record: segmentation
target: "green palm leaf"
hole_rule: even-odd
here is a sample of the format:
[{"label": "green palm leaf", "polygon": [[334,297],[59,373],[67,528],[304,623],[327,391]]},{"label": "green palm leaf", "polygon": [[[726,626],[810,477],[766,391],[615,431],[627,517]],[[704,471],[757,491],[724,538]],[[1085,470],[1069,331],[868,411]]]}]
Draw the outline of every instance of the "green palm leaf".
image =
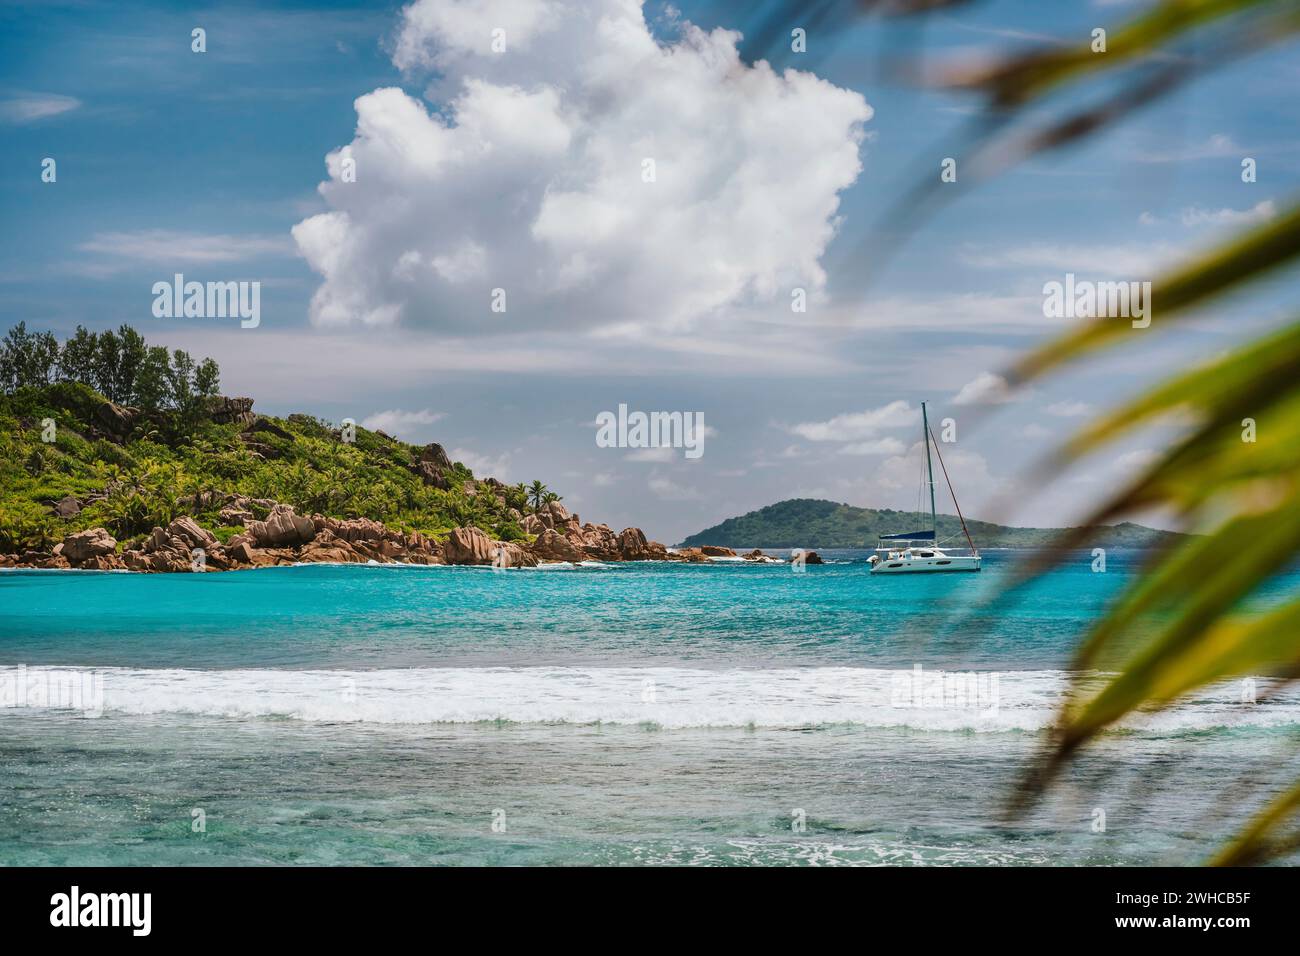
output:
[{"label": "green palm leaf", "polygon": [[[1072,690],[1063,708],[1043,772],[1029,778],[1031,797],[1074,752],[1105,728],[1139,711],[1169,707],[1187,693],[1233,677],[1268,674],[1285,683],[1300,676],[1300,598],[1261,610],[1260,587],[1300,556],[1300,323],[1294,323],[1197,369],[1182,373],[1081,430],[1047,462],[1053,472],[1142,427],[1181,423],[1181,433],[1146,471],[1102,505],[1082,525],[1094,527],[1152,507],[1172,513],[1196,534],[1152,560],[1077,650]],[[1104,55],[1082,42],[1030,52],[987,67],[949,71],[947,85],[984,93],[992,113],[977,127],[967,161],[976,156],[976,181],[1031,156],[1100,134],[1125,117],[1211,68],[1274,42],[1290,40],[1300,28],[1300,10],[1292,0],[1164,0],[1110,32]],[[1151,328],[1139,331],[1116,319],[1093,319],[1030,353],[1007,373],[1009,382],[1022,384],[1130,337],[1178,330],[1197,309],[1247,289],[1251,282],[1291,265],[1300,257],[1300,200],[1278,216],[1153,282]],[[1280,833],[1300,810],[1300,783],[1268,806],[1214,862],[1226,864],[1256,862],[1300,848],[1300,836]],[[1105,98],[1080,110],[1075,107],[1013,143],[1014,123],[1045,111],[1056,92],[1086,93],[1106,90]],[[1013,580],[1013,587],[1049,567],[1090,535],[1086,527],[1068,533]],[[938,192],[932,181],[919,186],[899,207],[905,219],[936,204]],[[1116,671],[1097,679],[1101,667]]]},{"label": "green palm leaf", "polygon": [[[1228,245],[1182,267],[1172,274],[1153,283],[1150,305],[1155,309],[1152,325],[1185,316],[1186,311],[1292,260],[1300,254],[1300,202],[1275,220],[1248,232]],[[1099,318],[1086,323],[1076,330],[1033,352],[1014,367],[1010,378],[1019,384],[1103,346],[1113,344],[1125,335],[1143,332],[1112,318]]]},{"label": "green palm leaf", "polygon": [[1300,808],[1300,783],[1298,783],[1261,812],[1247,829],[1235,840],[1226,847],[1211,861],[1213,865],[1224,866],[1246,865],[1265,861],[1271,857],[1280,857],[1300,849],[1300,836],[1293,834],[1279,838],[1276,833],[1283,828]]},{"label": "green palm leaf", "polygon": [[1156,49],[1173,43],[1187,33],[1225,19],[1241,15],[1256,7],[1278,6],[1275,0],[1165,0],[1109,34],[1104,55],[1094,51],[1089,41],[1059,50],[1053,49],[1016,58],[953,80],[954,85],[970,86],[985,91],[998,107],[1021,106],[1045,95],[1063,84],[1080,79],[1092,73],[1106,72],[1135,61],[1149,58]]}]

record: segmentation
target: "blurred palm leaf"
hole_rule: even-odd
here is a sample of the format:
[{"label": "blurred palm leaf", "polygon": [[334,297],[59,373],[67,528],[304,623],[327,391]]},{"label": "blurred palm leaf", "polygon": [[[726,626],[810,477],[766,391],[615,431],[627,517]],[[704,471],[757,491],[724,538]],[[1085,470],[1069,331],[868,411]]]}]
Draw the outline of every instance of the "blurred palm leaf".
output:
[{"label": "blurred palm leaf", "polygon": [[[1300,678],[1300,599],[1293,595],[1262,608],[1261,588],[1300,556],[1300,328],[1299,321],[1169,381],[1082,429],[1048,463],[1054,472],[1103,446],[1151,424],[1186,423],[1182,434],[1148,468],[1036,561],[1016,583],[1041,572],[1090,539],[1087,529],[1156,507],[1171,512],[1195,535],[1155,557],[1082,643],[1074,661],[1074,682],[1044,763],[1031,775],[1022,804],[1042,790],[1072,753],[1127,714],[1169,706],[1191,691],[1235,677],[1256,674],[1274,677],[1281,684]],[[987,66],[957,67],[941,75],[944,86],[981,92],[990,110],[972,132],[966,169],[973,155],[979,180],[1032,156],[1103,133],[1117,121],[1227,60],[1291,38],[1300,30],[1300,6],[1293,0],[1162,0],[1108,33],[1106,53],[1094,53],[1088,42],[1031,51]],[[1295,264],[1300,254],[1300,202],[1283,213],[1152,283],[1153,326],[1143,331],[1116,319],[1093,319],[1024,357],[1006,377],[1020,385],[1103,348],[1179,326],[1196,308]],[[1214,859],[1218,864],[1254,863],[1299,849],[1300,784],[1279,796]],[[939,190],[932,176],[895,207],[893,235],[915,229],[917,211],[938,203]],[[1052,111],[1045,102],[1058,93],[1085,96],[1102,90],[1103,98],[1093,106]],[[1031,118],[1030,109],[1050,119],[1018,137],[1011,128]],[[1096,669],[1116,669],[1098,682]]]},{"label": "blurred palm leaf", "polygon": [[[1164,0],[1125,25],[1109,31],[1105,53],[1093,52],[1090,38],[1002,59],[990,65],[956,66],[940,71],[935,82],[945,88],[982,94],[986,107],[948,154],[961,157],[965,182],[984,181],[1040,154],[1064,148],[1099,133],[1199,77],[1269,45],[1287,41],[1300,31],[1300,7],[1292,0]],[[883,238],[872,247],[864,277],[881,267],[936,208],[959,197],[960,191],[945,188],[935,175],[902,192],[878,231]],[[1096,100],[1080,107],[1074,101],[1054,110],[1047,101],[1057,92]],[[924,4],[915,4],[914,12],[929,13]]]},{"label": "blurred palm leaf", "polygon": [[[1182,318],[1188,310],[1293,260],[1300,251],[1300,204],[1294,204],[1282,215],[1181,268],[1152,285],[1152,302],[1158,303],[1160,321]],[[1100,347],[1115,343],[1128,332],[1126,325],[1113,319],[1101,318],[1086,323],[1069,334],[1030,354],[1012,370],[1012,379],[1018,383]]]},{"label": "blurred palm leaf", "polygon": [[949,77],[947,85],[969,87],[987,93],[995,107],[1022,106],[1049,93],[1066,83],[1086,78],[1089,74],[1113,72],[1116,67],[1149,59],[1161,52],[1166,60],[1176,57],[1169,49],[1188,33],[1219,21],[1230,20],[1230,32],[1219,39],[1231,39],[1239,31],[1251,30],[1257,21],[1247,15],[1255,8],[1272,8],[1294,15],[1293,5],[1273,0],[1165,0],[1119,28],[1107,31],[1106,51],[1102,55],[1093,50],[1091,39],[1058,49],[1038,51],[965,73],[956,73]]}]

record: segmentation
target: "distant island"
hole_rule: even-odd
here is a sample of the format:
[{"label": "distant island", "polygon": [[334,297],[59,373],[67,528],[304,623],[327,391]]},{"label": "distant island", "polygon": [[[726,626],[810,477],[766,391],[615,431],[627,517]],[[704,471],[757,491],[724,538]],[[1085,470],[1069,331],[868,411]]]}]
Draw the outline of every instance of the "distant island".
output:
[{"label": "distant island", "polygon": [[[914,512],[863,508],[821,499],[788,499],[726,521],[687,537],[678,547],[709,545],[737,548],[875,548],[880,535],[924,528]],[[975,542],[979,548],[1031,548],[1047,546],[1063,529],[1011,527],[970,519],[966,521]],[[1161,546],[1182,535],[1127,522],[1097,529],[1093,542],[1098,546],[1116,548],[1144,548]],[[949,515],[938,515],[937,538],[966,546],[958,517]]]}]

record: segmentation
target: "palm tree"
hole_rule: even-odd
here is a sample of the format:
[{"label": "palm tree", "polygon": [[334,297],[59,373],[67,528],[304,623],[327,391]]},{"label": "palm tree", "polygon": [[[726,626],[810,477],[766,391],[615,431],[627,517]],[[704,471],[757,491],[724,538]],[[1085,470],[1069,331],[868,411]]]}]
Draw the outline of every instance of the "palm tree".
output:
[{"label": "palm tree", "polygon": [[[1136,710],[1159,710],[1209,683],[1260,673],[1288,682],[1300,678],[1300,598],[1293,595],[1262,612],[1242,610],[1266,580],[1300,556],[1300,321],[1293,321],[1234,351],[1174,377],[1081,430],[1049,462],[1056,470],[1144,425],[1175,419],[1191,423],[1144,472],[1104,503],[1019,580],[1038,574],[1089,540],[1087,529],[1156,507],[1178,516],[1186,530],[1198,532],[1155,557],[1077,649],[1072,672],[1080,676],[1103,661],[1114,675],[1097,688],[1076,680],[1043,761],[1031,774],[1022,807],[1049,785],[1066,762],[1105,728]],[[992,176],[1020,160],[1081,141],[1218,64],[1300,33],[1300,12],[1292,0],[1162,0],[1108,32],[1104,54],[1092,38],[949,74],[950,85],[982,93],[990,109],[967,150],[965,164]],[[1171,334],[1196,307],[1300,259],[1300,202],[1293,201],[1285,212],[1154,282],[1150,301],[1158,303],[1159,323],[1139,334]],[[1092,319],[1026,356],[1005,376],[1013,387],[1024,384],[1135,334],[1128,322]],[[1297,849],[1298,783],[1275,800],[1215,857],[1218,863],[1251,863]],[[899,203],[894,219],[914,228],[916,210],[936,206],[941,195],[932,178]],[[1059,92],[1076,104],[1084,93],[1103,97],[1084,109],[1053,116],[1051,97]],[[895,6],[924,8],[928,0],[896,0]],[[1038,126],[1024,133],[1016,124]]]},{"label": "palm tree", "polygon": [[534,512],[538,511],[546,501],[546,497],[549,492],[545,485],[539,480],[534,480],[528,488],[527,492],[528,496],[528,500],[531,504]]}]

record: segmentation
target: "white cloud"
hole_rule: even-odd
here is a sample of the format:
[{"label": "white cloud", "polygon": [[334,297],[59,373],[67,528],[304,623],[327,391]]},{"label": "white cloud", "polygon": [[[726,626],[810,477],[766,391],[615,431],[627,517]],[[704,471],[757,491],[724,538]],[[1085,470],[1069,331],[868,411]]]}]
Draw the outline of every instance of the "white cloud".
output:
[{"label": "white cloud", "polygon": [[1141,153],[1137,155],[1138,161],[1149,163],[1178,163],[1210,158],[1236,157],[1246,155],[1242,147],[1237,144],[1226,134],[1213,134],[1206,141],[1171,150],[1151,153]]},{"label": "white cloud", "polygon": [[1063,273],[1096,274],[1107,276],[1127,276],[1152,275],[1175,260],[1188,249],[1167,243],[1132,242],[1089,245],[1071,245],[1036,243],[998,248],[969,249],[960,254],[963,263],[977,268],[998,269],[1046,270]]},{"label": "white cloud", "polygon": [[1049,414],[1059,417],[1082,417],[1091,414],[1095,408],[1092,404],[1084,402],[1065,400],[1048,405],[1045,410]]},{"label": "white cloud", "polygon": [[674,460],[679,454],[679,450],[666,446],[661,447],[637,449],[629,452],[624,456],[626,461],[663,463]]},{"label": "white cloud", "polygon": [[34,92],[16,94],[0,102],[0,117],[9,122],[16,123],[30,122],[61,114],[78,108],[82,105],[81,101],[73,97],[59,94]]},{"label": "white cloud", "polygon": [[861,456],[892,455],[902,454],[906,450],[906,446],[898,439],[891,437],[887,437],[868,441],[853,443],[842,446],[839,450],[840,454]]},{"label": "white cloud", "polygon": [[1259,202],[1255,206],[1242,210],[1227,208],[1211,210],[1200,207],[1190,207],[1182,211],[1181,221],[1184,226],[1191,227],[1206,225],[1242,224],[1263,221],[1273,218],[1276,214],[1276,203],[1270,199]]},{"label": "white cloud", "polygon": [[[250,347],[250,337],[213,329],[210,323],[179,325],[168,332],[168,345],[215,358],[221,365],[223,386],[234,394],[252,394],[263,402],[291,402],[295,411],[308,401],[330,402],[347,391],[381,395],[396,387],[428,388],[430,367],[442,369],[446,375],[532,375],[547,379],[617,375],[629,379],[690,373],[715,379],[722,375],[751,382],[755,377],[786,378],[845,370],[837,365],[785,365],[780,350],[744,363],[720,363],[709,356],[682,351],[634,350],[560,331],[472,338],[446,336],[396,329],[379,336],[366,329],[328,331],[273,327],[266,320],[256,332],[255,347]],[[320,368],[332,369],[331,376],[321,377]]]},{"label": "white cloud", "polygon": [[81,251],[116,257],[120,259],[179,264],[232,262],[271,255],[293,255],[293,246],[284,237],[249,235],[207,234],[166,230],[140,230],[128,232],[100,232],[79,246]]},{"label": "white cloud", "polygon": [[405,71],[420,67],[448,70],[468,55],[492,55],[493,30],[501,29],[508,53],[528,49],[537,35],[555,29],[562,5],[544,0],[439,0],[439,2],[414,2],[402,10],[402,24],[393,58],[394,64]]},{"label": "white cloud", "polygon": [[677,501],[696,500],[700,498],[699,492],[695,489],[678,484],[667,477],[656,473],[651,475],[647,482],[647,486],[654,495],[660,499]]},{"label": "white cloud", "polygon": [[505,477],[509,469],[511,457],[509,453],[504,453],[495,458],[477,453],[472,450],[464,448],[453,448],[447,452],[449,458],[454,462],[460,462],[470,469],[479,480],[492,476],[504,482],[510,483],[509,479]]},{"label": "white cloud", "polygon": [[[1197,228],[1203,226],[1237,225],[1268,220],[1276,216],[1277,210],[1275,200],[1266,199],[1246,209],[1238,210],[1226,207],[1217,209],[1194,206],[1184,208],[1179,215],[1178,220],[1185,228]],[[1168,221],[1149,211],[1143,211],[1138,218],[1139,225],[1150,226],[1163,225]]]},{"label": "white cloud", "polygon": [[428,409],[414,410],[392,409],[375,413],[363,419],[360,424],[369,430],[380,430],[395,437],[421,436],[425,435],[422,426],[428,426],[441,420],[445,415]]},{"label": "white cloud", "polygon": [[1013,396],[1005,377],[986,371],[980,373],[976,378],[964,384],[953,399],[953,403],[958,406],[1003,404],[1012,400]]},{"label": "white cloud", "polygon": [[[969,502],[985,499],[994,492],[1002,489],[1006,485],[989,474],[987,460],[979,453],[960,451],[951,446],[945,446],[947,450],[942,453],[948,473],[961,501]],[[918,441],[903,454],[888,458],[869,475],[870,482],[885,492],[903,491],[904,497],[890,496],[894,501],[908,501],[907,495],[913,495],[923,479],[924,459],[924,446]],[[939,510],[952,514],[951,502],[941,476],[937,475],[936,497]]]},{"label": "white cloud", "polygon": [[[782,298],[798,285],[818,300],[826,280],[819,258],[836,230],[839,193],[858,178],[862,125],[873,113],[861,96],[806,73],[740,61],[736,33],[681,24],[678,38],[662,45],[649,32],[638,3],[621,0],[464,0],[421,0],[405,9],[393,61],[405,70],[433,70],[444,109],[434,112],[398,88],[381,88],[356,99],[357,129],[354,141],[326,157],[330,178],[319,190],[332,210],[306,219],[292,229],[300,251],[324,280],[312,301],[311,316],[316,325],[424,323],[476,333],[636,322],[661,330],[681,328],[729,309]],[[504,28],[508,53],[491,53],[492,29]],[[506,313],[490,311],[491,289],[505,289]],[[356,161],[356,182],[342,182],[343,159]],[[641,179],[646,157],[655,162],[656,182]]]},{"label": "white cloud", "polygon": [[826,421],[802,423],[787,427],[787,431],[811,441],[859,441],[875,438],[880,430],[910,425],[919,420],[919,410],[914,409],[901,399],[878,408],[838,415]]},{"label": "white cloud", "polygon": [[[1054,322],[1042,315],[1042,295],[997,295],[981,292],[975,293],[894,296],[853,304],[849,310],[833,310],[831,323],[837,327],[869,330],[905,329],[914,331],[928,329],[956,329],[980,332],[1022,331],[1026,326],[1041,326]],[[806,316],[805,326],[816,321],[816,316]]]}]

